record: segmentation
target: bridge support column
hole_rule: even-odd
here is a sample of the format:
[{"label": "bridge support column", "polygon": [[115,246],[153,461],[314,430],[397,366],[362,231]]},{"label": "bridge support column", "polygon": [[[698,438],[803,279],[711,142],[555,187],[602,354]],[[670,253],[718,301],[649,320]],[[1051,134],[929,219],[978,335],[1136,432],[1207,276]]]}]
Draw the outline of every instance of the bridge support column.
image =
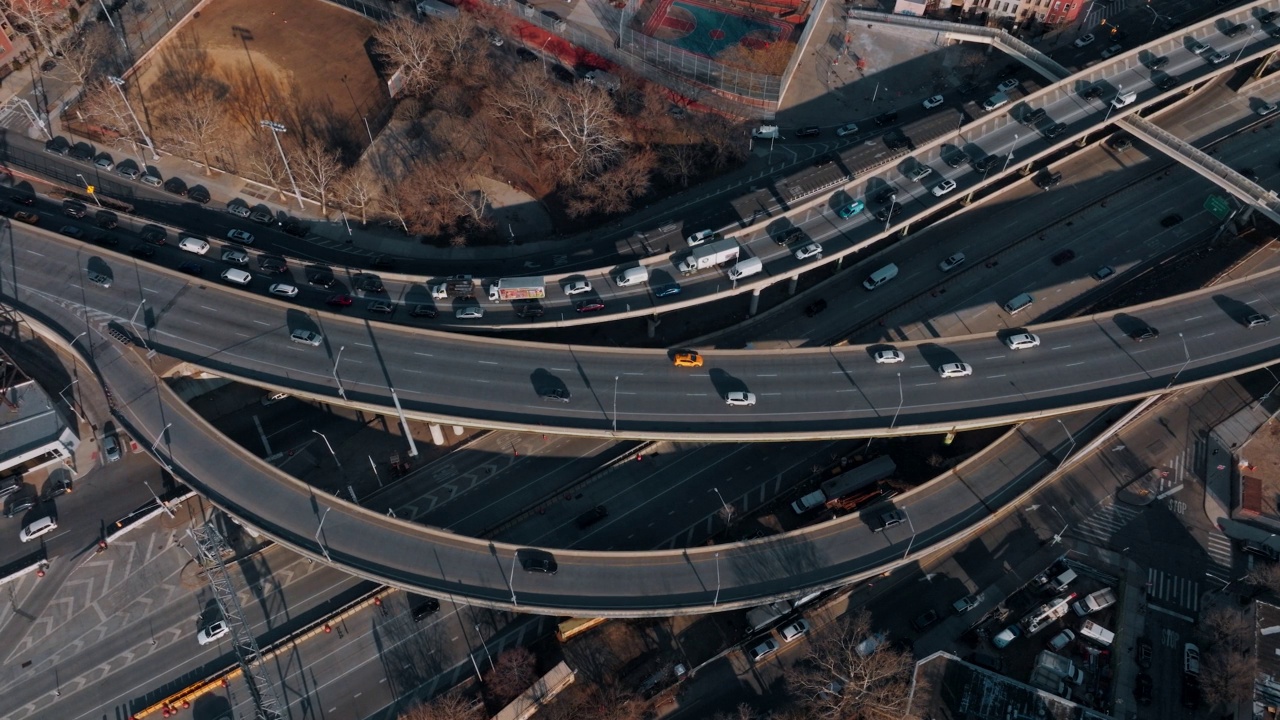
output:
[{"label": "bridge support column", "polygon": [[660,324],[660,319],[654,315],[647,320],[647,338],[652,339],[655,337],[657,328]]},{"label": "bridge support column", "polygon": [[798,286],[798,281],[799,275],[792,277],[789,282],[788,287],[788,295],[791,296],[795,294],[797,290]]},{"label": "bridge support column", "polygon": [[842,268],[843,261],[845,256],[840,256],[835,264],[835,270],[839,272]]},{"label": "bridge support column", "polygon": [[758,287],[757,289],[753,290],[751,295],[749,309],[749,316],[754,316],[758,311],[759,300],[761,291]]}]

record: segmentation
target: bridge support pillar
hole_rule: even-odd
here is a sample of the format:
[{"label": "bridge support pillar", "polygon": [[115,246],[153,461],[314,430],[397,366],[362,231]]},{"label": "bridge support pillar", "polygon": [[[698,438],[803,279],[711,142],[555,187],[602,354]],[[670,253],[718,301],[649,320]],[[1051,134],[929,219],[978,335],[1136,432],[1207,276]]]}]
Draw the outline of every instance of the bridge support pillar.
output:
[{"label": "bridge support pillar", "polygon": [[647,337],[652,340],[655,337],[657,328],[660,324],[660,319],[655,316],[648,318],[646,325],[647,325]]},{"label": "bridge support pillar", "polygon": [[838,258],[835,264],[835,268],[834,268],[837,272],[841,270],[843,262],[845,256],[840,256],[842,257]]},{"label": "bridge support pillar", "polygon": [[757,289],[753,290],[751,295],[749,308],[748,315],[753,317],[758,311],[759,300],[761,291],[758,287]]},{"label": "bridge support pillar", "polygon": [[788,287],[788,295],[790,296],[795,294],[797,290],[798,286],[798,281],[799,275],[792,277],[789,282]]}]

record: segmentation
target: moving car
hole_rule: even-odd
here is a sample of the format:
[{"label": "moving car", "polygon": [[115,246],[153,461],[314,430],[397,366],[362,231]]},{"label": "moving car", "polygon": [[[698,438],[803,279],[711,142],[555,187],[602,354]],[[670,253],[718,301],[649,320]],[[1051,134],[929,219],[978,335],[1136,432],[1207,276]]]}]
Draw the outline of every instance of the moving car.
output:
[{"label": "moving car", "polygon": [[726,394],[725,399],[726,404],[730,406],[754,406],[756,403],[756,396],[754,393],[742,391],[731,391]]},{"label": "moving car", "polygon": [[808,126],[802,128],[797,131],[795,137],[798,138],[815,137],[819,135],[821,131],[819,127],[815,126]]},{"label": "moving car", "polygon": [[245,231],[236,229],[228,230],[226,237],[229,240],[240,244],[249,245],[253,244],[255,239],[253,235]]},{"label": "moving car", "polygon": [[43,536],[57,529],[58,525],[57,521],[53,517],[45,516],[37,519],[28,524],[21,530],[19,535],[20,541],[25,543]]},{"label": "moving car", "polygon": [[268,292],[271,294],[283,297],[290,298],[296,297],[299,292],[298,287],[285,283],[275,283],[270,286]]},{"label": "moving car", "polygon": [[575,311],[579,313],[593,312],[603,310],[605,306],[604,302],[599,299],[593,299],[589,300],[580,300],[575,303]]},{"label": "moving car", "polygon": [[121,448],[118,440],[115,434],[110,433],[103,436],[101,445],[105,462],[115,462],[121,459]]},{"label": "moving car", "polygon": [[939,614],[936,610],[930,609],[913,619],[912,624],[913,628],[917,631],[922,631],[937,622],[939,618]]},{"label": "moving car", "polygon": [[558,569],[558,565],[552,554],[542,550],[526,548],[517,550],[522,569],[526,571],[554,575]]},{"label": "moving car", "polygon": [[323,338],[321,334],[314,331],[302,329],[297,329],[292,332],[290,337],[293,342],[315,347],[320,345]]},{"label": "moving car", "polygon": [[865,209],[865,203],[861,200],[855,200],[841,207],[836,211],[840,218],[846,219],[861,212]]},{"label": "moving car", "polygon": [[1018,79],[1011,78],[1001,82],[997,86],[997,91],[1004,93],[1017,87],[1019,83]]},{"label": "moving car", "polygon": [[1077,48],[1082,48],[1094,42],[1096,38],[1092,33],[1088,33],[1076,39],[1073,44]]},{"label": "moving car", "polygon": [[544,401],[567,403],[571,401],[571,396],[568,390],[562,387],[559,387],[540,395]]},{"label": "moving car", "polygon": [[207,645],[216,641],[230,632],[230,628],[225,620],[218,620],[203,628],[198,632],[197,639],[200,645]]},{"label": "moving car", "polygon": [[39,223],[39,216],[35,213],[27,211],[18,211],[13,214],[14,220],[28,224],[34,225]]},{"label": "moving car", "polygon": [[794,252],[794,257],[799,260],[803,260],[813,257],[821,257],[823,252],[822,245],[816,242],[812,242],[798,248]]},{"label": "moving car", "polygon": [[710,229],[706,229],[695,232],[686,238],[687,244],[692,247],[703,244],[707,241],[716,239],[717,232]]},{"label": "moving car", "polygon": [[583,279],[568,282],[563,287],[565,294],[570,296],[591,291],[592,287],[588,280]]},{"label": "moving car", "polygon": [[900,350],[893,349],[877,351],[874,355],[874,359],[877,364],[894,364],[904,362],[905,356]]},{"label": "moving car", "polygon": [[843,137],[854,134],[858,132],[858,126],[854,123],[848,123],[841,126],[836,129],[836,134],[841,137]]},{"label": "moving car", "polygon": [[418,317],[430,319],[434,319],[438,316],[438,312],[436,308],[430,305],[424,304],[415,304],[410,310],[409,315],[412,317]]},{"label": "moving car", "polygon": [[881,532],[887,529],[903,523],[907,521],[907,516],[905,511],[901,509],[897,509],[881,514],[878,519],[878,523],[877,527],[873,528],[873,532]]},{"label": "moving car", "polygon": [[1005,340],[1006,345],[1011,349],[1026,349],[1040,346],[1040,339],[1037,335],[1030,333],[1020,333],[1008,336]]},{"label": "moving car", "polygon": [[910,171],[909,176],[912,181],[919,181],[933,173],[932,168],[923,164],[918,164]]},{"label": "moving car", "polygon": [[1259,313],[1253,313],[1244,318],[1243,323],[1246,328],[1252,328],[1264,326],[1269,324],[1270,320],[1267,315]]},{"label": "moving car", "polygon": [[578,516],[576,523],[579,529],[585,529],[605,518],[609,515],[606,507],[602,505],[598,505]]},{"label": "moving car", "polygon": [[484,315],[484,307],[474,306],[459,307],[455,312],[455,318],[460,320],[467,319],[481,319]]},{"label": "moving car", "polygon": [[944,101],[944,96],[940,95],[936,95],[930,97],[923,101],[923,108],[927,110],[940,106]]},{"label": "moving car", "polygon": [[941,271],[948,272],[954,269],[965,262],[966,258],[965,254],[962,252],[958,252],[942,260],[938,266]]},{"label": "moving car", "polygon": [[371,313],[389,315],[394,313],[396,307],[393,303],[385,301],[375,301],[369,303],[366,308],[367,311]]},{"label": "moving car", "polygon": [[1139,343],[1150,340],[1158,339],[1159,333],[1157,329],[1149,326],[1144,326],[1135,329],[1130,332],[1130,338]]},{"label": "moving car", "polygon": [[948,363],[943,365],[939,369],[939,373],[942,378],[951,378],[968,376],[972,375],[973,369],[968,363]]},{"label": "moving car", "polygon": [[1056,266],[1061,266],[1074,259],[1075,255],[1074,251],[1070,249],[1063,249],[1051,257],[1052,264]]},{"label": "moving car", "polygon": [[934,196],[939,197],[946,195],[957,187],[957,183],[953,180],[949,179],[944,179],[934,186],[931,191]]},{"label": "moving car", "polygon": [[693,350],[688,352],[678,353],[674,356],[673,363],[675,367],[703,367],[703,359],[701,355]]},{"label": "moving car", "polygon": [[335,294],[328,297],[325,301],[327,305],[335,307],[347,307],[353,304],[354,299],[350,295],[342,294]]}]

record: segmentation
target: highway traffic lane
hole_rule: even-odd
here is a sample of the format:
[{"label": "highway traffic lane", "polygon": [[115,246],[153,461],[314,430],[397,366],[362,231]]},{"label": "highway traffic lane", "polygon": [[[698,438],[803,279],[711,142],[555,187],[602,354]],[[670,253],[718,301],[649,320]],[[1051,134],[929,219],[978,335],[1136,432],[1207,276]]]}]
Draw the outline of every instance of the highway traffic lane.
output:
[{"label": "highway traffic lane", "polygon": [[[661,395],[664,389],[668,389],[673,378],[679,378],[680,373],[673,372],[674,369],[664,363],[651,370],[645,370],[641,375],[629,374],[626,378],[628,387],[632,387],[637,381],[648,384],[643,393],[637,393],[638,397],[628,398],[631,402],[623,403],[624,407],[619,410],[620,415],[626,414],[627,422],[632,422],[638,419],[642,421],[653,418],[668,418],[671,411],[669,407],[660,408],[658,412],[649,411],[645,406],[647,402],[651,407],[655,404],[653,400],[661,400],[661,398],[648,398],[647,394]],[[771,382],[777,382],[782,373],[772,372],[765,372],[765,370],[776,370],[776,365],[771,363],[762,366],[756,362],[753,368],[750,364],[745,370],[735,373],[738,377],[749,378],[749,385],[756,391],[760,392],[766,398],[771,396],[763,393],[783,392],[781,387],[772,388],[767,385]],[[811,395],[802,395],[805,390],[793,390],[788,391],[790,401],[801,394],[806,408],[804,415],[839,413],[846,413],[852,408],[857,409],[856,404],[852,405],[842,402],[848,398],[842,398],[841,406],[833,409],[824,391],[819,391]],[[693,392],[686,391],[686,395],[701,396],[705,400],[704,405],[708,409],[698,413],[703,417],[710,416],[722,419],[725,411],[712,397],[707,387],[693,388]],[[328,358],[322,358],[322,362],[310,372],[311,377],[322,386],[331,386],[331,368]],[[892,388],[883,388],[879,398],[873,398],[870,405],[875,408],[884,408],[883,412],[887,412],[887,408],[896,406],[896,393],[891,392]],[[457,374],[450,371],[454,368],[444,368],[441,374],[446,377],[466,377],[468,366],[474,362],[488,363],[497,368],[500,361],[496,360],[474,360],[467,358],[461,367],[456,368]],[[789,418],[796,413],[782,413],[772,412],[766,416],[759,412],[761,407],[754,410],[743,409],[735,415],[730,413],[729,418],[749,416],[754,419],[758,419],[762,417],[783,418]],[[975,386],[970,380],[953,381],[944,386],[948,388],[948,392],[955,392],[963,395],[967,393],[970,400],[976,397],[970,390]],[[908,418],[917,411],[927,408],[939,409],[944,407],[948,404],[935,402],[924,405],[912,404],[903,406],[903,418]],[[509,400],[511,392],[519,390],[525,384],[521,377],[512,384],[509,379],[506,386],[497,388],[498,396]],[[305,368],[307,356],[311,354],[285,344],[291,358],[291,365],[302,363]],[[344,375],[352,375],[351,380],[353,384],[360,384],[355,378],[356,373],[351,370],[352,365],[358,372],[364,363],[357,357],[358,353],[352,353],[351,358],[357,361],[343,367]],[[915,366],[925,375],[922,381],[916,381],[916,385],[936,386],[938,382],[936,376],[930,376],[928,367]],[[547,410],[543,403],[526,407],[525,411],[540,415],[552,413],[563,414],[558,412],[558,407]],[[602,374],[604,378],[600,385],[608,386],[607,378],[611,371],[617,376],[621,373],[634,373],[634,371],[624,371],[617,367],[605,369]],[[398,378],[394,381],[407,395],[416,392],[410,383],[406,383],[403,379]],[[367,383],[370,389],[376,388],[380,389],[385,387],[385,380],[375,379]],[[597,393],[598,404],[608,406],[610,398],[600,396],[608,393],[608,389]],[[813,377],[815,373],[822,371],[805,368],[800,368],[799,377],[809,376]],[[1152,372],[1157,372],[1172,365],[1174,360],[1151,368]],[[242,348],[251,346],[256,342],[268,342],[263,338],[246,340]],[[593,409],[592,414],[599,412],[600,418],[611,411],[611,407],[601,407],[598,411]],[[297,370],[290,369],[284,372],[290,378],[298,378],[299,374]],[[956,349],[956,355],[959,360],[967,359],[962,349]],[[248,317],[253,313],[231,313],[230,317]],[[908,366],[905,380],[909,383],[912,379],[911,371],[912,367]],[[1036,390],[1033,383],[1029,384],[1023,383],[1027,391]],[[807,359],[811,360],[815,357],[824,358],[823,352],[816,355],[811,353]],[[1154,356],[1149,350],[1139,349],[1133,352],[1142,353]],[[789,382],[794,375],[783,376],[782,382]],[[717,358],[726,357],[731,357],[732,353],[717,354]],[[444,388],[434,388],[434,394],[439,395]],[[532,399],[532,391],[526,388],[524,392]],[[513,364],[510,357],[503,361],[508,364]],[[363,328],[358,328],[362,335],[367,331]],[[1119,331],[1112,329],[1113,343],[1114,336]],[[1052,386],[1048,389],[1061,389],[1061,386]],[[511,349],[505,349],[508,356],[512,354]],[[354,344],[359,341],[353,338],[349,341]],[[859,387],[858,383],[851,383],[851,387]],[[211,305],[201,305],[202,308],[211,308]],[[867,392],[867,388],[863,385],[862,392]],[[396,367],[394,363],[388,362],[389,366]],[[406,363],[401,362],[398,367],[403,367]],[[989,371],[988,375],[1000,375]],[[828,374],[839,371],[827,370]],[[336,341],[331,338],[331,344],[336,344]],[[657,383],[653,384],[654,377],[658,379]],[[325,380],[326,375],[330,376],[330,380]],[[349,380],[344,377],[344,385]],[[794,368],[797,363],[789,364]],[[1056,341],[1050,337],[1049,342]],[[712,412],[711,407],[717,408]],[[491,345],[488,349],[493,350]],[[252,321],[258,323],[263,321]],[[962,398],[961,402],[966,401]]]}]

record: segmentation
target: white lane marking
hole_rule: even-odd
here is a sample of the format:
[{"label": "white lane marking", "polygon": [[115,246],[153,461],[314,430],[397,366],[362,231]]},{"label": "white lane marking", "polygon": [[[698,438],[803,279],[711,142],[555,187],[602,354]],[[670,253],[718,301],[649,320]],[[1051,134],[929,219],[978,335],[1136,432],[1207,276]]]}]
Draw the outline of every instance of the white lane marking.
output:
[{"label": "white lane marking", "polygon": [[208,306],[200,305],[200,307],[206,310],[213,312],[218,312],[218,310]]},{"label": "white lane marking", "polygon": [[771,374],[756,374],[756,377],[775,377],[779,376],[775,373]]},{"label": "white lane marking", "polygon": [[427,357],[434,357],[433,355],[429,353],[417,352],[415,350],[414,354],[417,355]]},{"label": "white lane marking", "polygon": [[635,376],[644,376],[645,374],[646,373],[638,372],[623,372],[622,375]]},{"label": "white lane marking", "polygon": [[983,359],[988,360],[997,360],[1002,359],[1006,357],[1005,355],[1002,355],[998,356],[989,356]]},{"label": "white lane marking", "polygon": [[1199,319],[1203,317],[1203,315],[1198,315],[1188,318],[1184,318],[1184,322],[1190,322]]},{"label": "white lane marking", "polygon": [[1052,350],[1063,349],[1071,347],[1069,344],[1067,345],[1054,346],[1050,348]]},{"label": "white lane marking", "polygon": [[406,368],[402,368],[401,371],[416,374],[425,374],[424,371],[414,370]]},{"label": "white lane marking", "polygon": [[1080,365],[1084,364],[1084,360],[1080,362],[1072,363],[1066,365],[1066,367],[1071,367]]},{"label": "white lane marking", "polygon": [[986,379],[991,379],[1003,377],[1007,376],[1004,374],[998,374],[1000,375],[992,375],[986,376]]},{"label": "white lane marking", "polygon": [[373,346],[370,344],[362,343],[358,342],[354,342],[353,345],[364,347],[372,349]]},{"label": "white lane marking", "polygon": [[551,368],[551,370],[559,372],[572,372],[572,368]]},{"label": "white lane marking", "polygon": [[489,361],[478,361],[477,360],[478,364],[493,365],[498,365],[498,363],[497,362]]},{"label": "white lane marking", "polygon": [[145,292],[152,293],[157,293],[160,291],[156,290],[150,288],[144,287],[141,289]]},{"label": "white lane marking", "polygon": [[23,250],[28,253],[36,255],[41,257],[45,257],[45,255],[41,253],[28,249],[23,248],[25,249]]},{"label": "white lane marking", "polygon": [[270,327],[270,323],[255,319],[254,322],[261,325]]}]

